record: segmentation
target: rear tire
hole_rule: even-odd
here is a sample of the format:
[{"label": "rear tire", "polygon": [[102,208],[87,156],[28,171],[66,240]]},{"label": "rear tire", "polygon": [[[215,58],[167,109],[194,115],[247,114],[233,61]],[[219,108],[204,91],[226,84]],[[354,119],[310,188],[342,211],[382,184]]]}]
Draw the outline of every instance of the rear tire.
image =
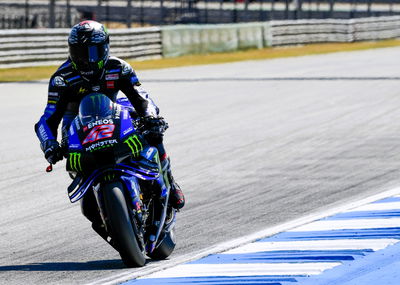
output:
[{"label": "rear tire", "polygon": [[132,224],[124,194],[123,188],[121,182],[116,182],[106,185],[104,188],[104,201],[112,238],[116,243],[121,257],[124,263],[128,267],[143,267],[146,261],[145,257],[138,244],[135,233],[133,229],[134,224]]}]

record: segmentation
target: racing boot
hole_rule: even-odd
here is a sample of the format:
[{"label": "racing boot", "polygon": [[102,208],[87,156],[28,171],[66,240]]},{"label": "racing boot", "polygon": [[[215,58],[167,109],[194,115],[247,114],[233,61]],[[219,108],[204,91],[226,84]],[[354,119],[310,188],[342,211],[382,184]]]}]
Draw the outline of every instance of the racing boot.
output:
[{"label": "racing boot", "polygon": [[172,175],[170,164],[170,160],[169,157],[165,157],[161,162],[163,173],[165,173],[169,183],[170,183],[171,189],[169,200],[170,205],[174,208],[178,210],[184,207],[185,201],[185,199],[182,191],[180,187],[175,181]]}]

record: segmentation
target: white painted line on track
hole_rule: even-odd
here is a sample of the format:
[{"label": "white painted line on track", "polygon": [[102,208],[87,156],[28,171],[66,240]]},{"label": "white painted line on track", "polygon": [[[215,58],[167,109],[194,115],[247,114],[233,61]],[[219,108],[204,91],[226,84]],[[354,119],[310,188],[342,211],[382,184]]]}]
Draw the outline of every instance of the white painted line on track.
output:
[{"label": "white painted line on track", "polygon": [[121,283],[128,280],[150,275],[150,274],[164,270],[174,266],[200,259],[211,254],[223,252],[263,238],[271,236],[284,231],[287,231],[314,221],[320,219],[342,212],[347,211],[391,196],[400,197],[400,187],[397,187],[366,198],[355,200],[346,204],[322,211],[318,211],[305,216],[276,226],[270,227],[258,232],[246,236],[222,243],[200,251],[197,253],[191,253],[179,256],[172,256],[170,260],[161,261],[149,264],[139,270],[135,269],[127,269],[120,273],[88,283],[88,285],[95,284],[100,284],[104,285]]},{"label": "white painted line on track", "polygon": [[389,202],[387,203],[376,203],[364,205],[356,208],[349,211],[348,212],[375,211],[394,210],[399,210],[400,208],[400,202]]},{"label": "white painted line on track", "polygon": [[289,232],[317,231],[335,230],[352,229],[384,228],[399,227],[400,223],[400,218],[393,218],[389,219],[363,219],[341,220],[326,220],[313,222],[306,225],[295,228],[288,231]]},{"label": "white painted line on track", "polygon": [[309,263],[268,263],[234,264],[184,264],[173,268],[158,272],[146,277],[147,279],[158,278],[168,278],[191,277],[201,277],[224,276],[254,276],[277,275],[314,275],[319,274],[325,270],[342,264],[339,262]]},{"label": "white painted line on track", "polygon": [[260,252],[291,250],[299,250],[303,251],[308,250],[355,250],[370,249],[376,251],[398,242],[396,239],[366,239],[362,240],[348,239],[337,239],[333,240],[325,240],[289,241],[267,242],[257,242],[248,244],[222,253],[223,254],[244,254]]}]

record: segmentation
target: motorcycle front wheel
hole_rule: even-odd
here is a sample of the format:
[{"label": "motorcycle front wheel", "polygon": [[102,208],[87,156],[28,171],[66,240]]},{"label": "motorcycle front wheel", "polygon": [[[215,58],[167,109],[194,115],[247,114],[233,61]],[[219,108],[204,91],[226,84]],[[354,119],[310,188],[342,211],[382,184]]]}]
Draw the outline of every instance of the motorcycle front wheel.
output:
[{"label": "motorcycle front wheel", "polygon": [[174,249],[176,245],[175,241],[174,240],[174,234],[173,229],[171,232],[165,233],[161,243],[155,248],[153,252],[148,254],[149,257],[155,260],[163,260],[170,256]]},{"label": "motorcycle front wheel", "polygon": [[135,226],[131,221],[123,189],[122,183],[118,182],[115,182],[105,185],[103,195],[106,212],[108,219],[112,238],[116,243],[122,260],[127,267],[140,267],[144,266],[146,259],[144,254],[139,247],[133,227]]}]

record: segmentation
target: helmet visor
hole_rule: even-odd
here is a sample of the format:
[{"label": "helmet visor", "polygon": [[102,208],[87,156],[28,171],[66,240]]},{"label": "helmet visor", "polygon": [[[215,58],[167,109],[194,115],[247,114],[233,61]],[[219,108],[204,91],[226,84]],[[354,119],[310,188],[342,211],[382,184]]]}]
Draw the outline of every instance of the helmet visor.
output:
[{"label": "helmet visor", "polygon": [[102,43],[104,44],[88,45],[90,46],[84,45],[70,45],[70,56],[73,62],[77,65],[78,69],[86,71],[90,70],[92,65],[100,62],[100,61],[105,59],[108,54],[108,43]]}]

